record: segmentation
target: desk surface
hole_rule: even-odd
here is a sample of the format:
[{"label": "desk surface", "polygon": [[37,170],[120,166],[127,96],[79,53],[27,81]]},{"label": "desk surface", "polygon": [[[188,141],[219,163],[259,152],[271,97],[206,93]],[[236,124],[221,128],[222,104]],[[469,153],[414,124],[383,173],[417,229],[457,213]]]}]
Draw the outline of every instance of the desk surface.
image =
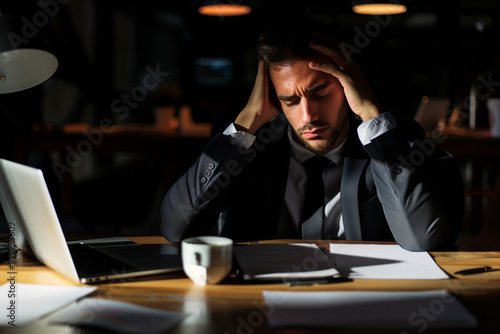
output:
[{"label": "desk surface", "polygon": [[[478,318],[479,328],[455,330],[433,330],[427,329],[425,333],[497,333],[500,328],[500,271],[444,280],[355,280],[351,282],[306,286],[291,287],[285,284],[241,285],[232,274],[220,284],[202,287],[196,286],[181,272],[163,274],[98,284],[98,289],[91,297],[112,299],[160,309],[198,314],[186,318],[177,326],[170,329],[168,333],[319,333],[332,332],[332,329],[269,328],[266,320],[254,327],[241,327],[242,321],[265,309],[262,291],[267,290],[302,291],[414,291],[438,289],[444,289],[458,296],[466,307]],[[494,268],[500,268],[500,252],[470,252],[430,252],[436,261],[449,275],[459,270],[488,265]],[[17,282],[22,283],[31,283],[53,285],[75,285],[62,276],[20,252],[16,259]],[[51,326],[43,319],[28,327],[13,329],[2,329],[2,333],[12,332],[35,333],[97,333],[93,329],[64,326]],[[162,237],[129,237],[134,241],[146,244],[154,244],[167,243]],[[356,333],[403,333],[398,330],[391,331],[383,330],[356,331]],[[0,272],[5,283],[8,267],[5,262],[0,264]],[[316,241],[319,247],[328,247],[330,241]],[[336,329],[334,333],[353,333],[354,331]],[[291,240],[260,242],[263,243],[285,243]]]}]

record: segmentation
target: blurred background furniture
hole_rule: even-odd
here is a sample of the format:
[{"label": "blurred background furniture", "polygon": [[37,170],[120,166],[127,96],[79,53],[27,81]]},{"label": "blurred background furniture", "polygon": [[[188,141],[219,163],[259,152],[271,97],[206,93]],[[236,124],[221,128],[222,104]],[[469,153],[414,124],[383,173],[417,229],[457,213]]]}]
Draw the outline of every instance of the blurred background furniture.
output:
[{"label": "blurred background furniture", "polygon": [[[157,218],[158,194],[167,189],[173,180],[193,162],[209,139],[205,137],[208,132],[222,130],[212,124],[228,124],[246,104],[254,83],[257,66],[254,50],[258,32],[267,19],[286,13],[305,13],[332,26],[351,57],[358,63],[382,105],[400,119],[413,119],[423,96],[448,98],[451,110],[461,110],[457,129],[481,131],[488,128],[487,98],[499,95],[500,1],[438,1],[430,0],[406,1],[406,12],[395,15],[362,15],[354,12],[350,1],[312,0],[290,1],[243,0],[238,2],[252,9],[247,14],[233,17],[220,15],[208,16],[199,14],[199,0],[173,1],[133,0],[111,1],[86,0],[56,1],[25,0],[19,1],[0,1],[2,15],[15,15],[23,19],[25,31],[37,31],[45,40],[59,64],[55,73],[42,84],[20,91],[0,95],[0,157],[22,161],[43,170],[59,211],[65,215],[63,221],[68,229],[84,230],[88,228],[120,233],[120,226],[134,226],[139,230],[144,220],[152,222]],[[449,134],[446,142],[438,143],[460,158],[468,188],[467,199],[481,209],[470,209],[464,229],[468,234],[478,233],[491,192],[497,159],[496,142],[462,133]],[[78,157],[79,150],[83,158],[73,162],[77,166],[64,174],[62,184],[52,164]],[[120,215],[116,226],[104,226],[100,216]],[[99,138],[94,131],[101,127],[107,128],[99,145],[92,144]],[[474,123],[470,119],[471,101],[474,108]],[[7,228],[0,220],[0,230]],[[157,222],[144,224],[154,227]]]}]

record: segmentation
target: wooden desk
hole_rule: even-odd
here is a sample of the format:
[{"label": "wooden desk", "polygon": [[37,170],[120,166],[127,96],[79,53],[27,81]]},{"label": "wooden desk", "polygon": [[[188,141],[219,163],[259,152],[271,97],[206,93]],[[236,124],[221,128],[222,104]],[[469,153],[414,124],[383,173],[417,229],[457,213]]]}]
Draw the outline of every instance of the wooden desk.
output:
[{"label": "wooden desk", "polygon": [[[192,314],[184,319],[180,324],[168,331],[168,333],[330,333],[407,333],[407,331],[391,330],[352,330],[317,328],[273,328],[268,325],[265,313],[270,310],[265,307],[262,295],[262,290],[309,291],[384,291],[409,290],[413,291],[437,289],[444,289],[456,295],[463,303],[478,319],[479,327],[474,329],[433,330],[427,329],[424,333],[498,333],[500,326],[498,314],[500,310],[500,271],[444,280],[355,280],[350,282],[320,285],[292,287],[283,284],[267,285],[241,285],[234,276],[230,276],[218,285],[211,285],[203,287],[195,286],[182,272],[145,277],[98,284],[98,290],[91,296],[128,302],[139,305]],[[500,252],[464,252],[431,252],[437,263],[448,273],[473,267],[489,265],[495,268],[500,268]],[[18,254],[16,261],[17,280],[21,283],[33,283],[55,285],[73,285],[70,281],[37,262],[22,254]],[[28,327],[16,329],[2,328],[2,333],[99,333],[95,330],[86,328],[75,328],[68,326],[53,326],[43,319]],[[131,239],[141,243],[150,244],[167,243],[162,237],[136,237]],[[0,266],[3,281],[8,270],[7,265],[3,262]],[[328,247],[329,241],[317,241],[319,246]],[[291,240],[267,241],[267,243],[285,243]]]}]

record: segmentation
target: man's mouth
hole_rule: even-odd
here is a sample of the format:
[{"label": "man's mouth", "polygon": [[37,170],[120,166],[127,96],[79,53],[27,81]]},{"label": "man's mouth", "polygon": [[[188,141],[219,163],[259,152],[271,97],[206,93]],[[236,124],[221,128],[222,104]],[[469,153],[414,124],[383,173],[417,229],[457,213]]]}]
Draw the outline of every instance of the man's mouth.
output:
[{"label": "man's mouth", "polygon": [[320,137],[327,129],[326,127],[318,127],[320,128],[316,128],[308,130],[302,131],[301,134],[304,138],[309,139],[315,139]]}]

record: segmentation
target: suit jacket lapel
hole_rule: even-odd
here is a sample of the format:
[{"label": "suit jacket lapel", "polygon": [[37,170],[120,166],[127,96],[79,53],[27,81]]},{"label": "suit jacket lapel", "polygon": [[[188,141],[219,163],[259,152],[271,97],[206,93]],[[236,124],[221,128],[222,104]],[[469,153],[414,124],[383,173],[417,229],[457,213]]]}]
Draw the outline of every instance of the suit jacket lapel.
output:
[{"label": "suit jacket lapel", "polygon": [[358,189],[362,174],[369,160],[367,154],[363,148],[357,134],[357,128],[360,123],[354,116],[353,112],[349,112],[349,127],[348,136],[346,144],[346,156],[344,160],[343,172],[341,184],[341,201],[342,217],[344,224],[345,235],[347,240],[362,240],[361,225],[359,213],[359,196]]},{"label": "suit jacket lapel", "polygon": [[358,189],[362,173],[368,161],[367,159],[362,159],[344,158],[344,169],[341,184],[341,199],[342,217],[344,224],[345,235],[347,240],[362,240],[361,226],[359,214],[359,198]]}]

